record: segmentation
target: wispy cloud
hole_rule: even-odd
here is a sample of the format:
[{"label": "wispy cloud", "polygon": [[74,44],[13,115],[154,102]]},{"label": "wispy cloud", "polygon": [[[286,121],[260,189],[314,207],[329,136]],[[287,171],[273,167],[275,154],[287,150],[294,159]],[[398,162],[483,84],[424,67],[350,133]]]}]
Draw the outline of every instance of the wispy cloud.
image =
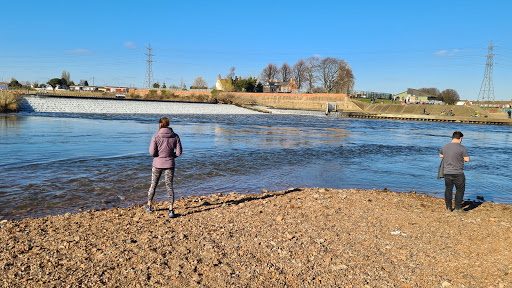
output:
[{"label": "wispy cloud", "polygon": [[90,53],[90,50],[86,49],[74,49],[70,50],[66,50],[67,53]]},{"label": "wispy cloud", "polygon": [[440,50],[435,52],[434,54],[438,56],[452,56],[462,51],[458,49],[443,49],[445,50]]},{"label": "wispy cloud", "polygon": [[134,42],[128,41],[124,43],[124,47],[131,48],[136,48],[136,46]]}]

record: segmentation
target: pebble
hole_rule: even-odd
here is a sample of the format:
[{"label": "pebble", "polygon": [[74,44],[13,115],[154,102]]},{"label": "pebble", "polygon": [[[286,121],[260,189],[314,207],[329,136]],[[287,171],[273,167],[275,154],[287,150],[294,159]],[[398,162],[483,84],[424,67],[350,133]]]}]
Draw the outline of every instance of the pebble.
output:
[{"label": "pebble", "polygon": [[[509,278],[512,261],[508,255],[512,240],[510,229],[496,229],[512,222],[512,210],[508,205],[483,203],[465,217],[468,221],[453,221],[447,226],[443,199],[420,195],[362,190],[311,189],[301,188],[289,193],[285,190],[260,194],[237,194],[206,196],[177,199],[176,206],[179,217],[170,221],[164,210],[146,214],[143,205],[77,214],[66,217],[59,216],[8,222],[7,227],[0,229],[0,243],[5,243],[0,250],[0,283],[7,287],[52,286],[51,281],[58,279],[61,287],[81,285],[95,287],[107,280],[121,287],[137,285],[141,287],[167,286],[178,287],[196,286],[207,287],[321,287],[439,287],[445,282],[444,287],[502,287]],[[228,201],[233,197],[243,202],[242,206]],[[34,277],[33,275],[52,275],[52,279]],[[405,238],[402,228],[415,237]],[[335,196],[344,197],[344,201],[336,201]],[[156,204],[164,208],[165,202]],[[321,197],[313,201],[315,194]],[[36,284],[42,279],[43,285]]]}]

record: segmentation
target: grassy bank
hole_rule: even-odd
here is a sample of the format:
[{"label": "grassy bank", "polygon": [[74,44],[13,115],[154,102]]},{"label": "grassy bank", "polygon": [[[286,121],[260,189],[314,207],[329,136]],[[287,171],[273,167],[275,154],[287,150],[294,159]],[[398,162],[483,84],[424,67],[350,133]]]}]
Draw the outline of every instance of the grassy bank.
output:
[{"label": "grassy bank", "polygon": [[0,92],[0,113],[15,112],[19,111],[18,110],[19,99],[21,98],[20,94],[8,92]]}]

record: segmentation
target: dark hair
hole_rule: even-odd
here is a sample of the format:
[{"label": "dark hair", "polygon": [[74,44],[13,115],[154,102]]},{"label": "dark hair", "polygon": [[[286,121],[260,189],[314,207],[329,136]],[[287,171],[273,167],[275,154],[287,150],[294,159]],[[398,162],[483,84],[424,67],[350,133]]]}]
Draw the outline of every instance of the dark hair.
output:
[{"label": "dark hair", "polygon": [[166,117],[161,117],[159,121],[159,131],[161,128],[165,128],[169,127],[170,123],[169,124],[169,119]]},{"label": "dark hair", "polygon": [[459,139],[463,137],[463,133],[459,131],[455,131],[452,136],[452,139]]}]

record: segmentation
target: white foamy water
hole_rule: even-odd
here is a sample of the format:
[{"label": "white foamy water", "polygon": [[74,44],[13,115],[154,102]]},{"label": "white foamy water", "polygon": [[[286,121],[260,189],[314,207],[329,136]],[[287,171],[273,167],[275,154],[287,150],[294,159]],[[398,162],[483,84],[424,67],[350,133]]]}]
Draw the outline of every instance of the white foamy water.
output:
[{"label": "white foamy water", "polygon": [[26,112],[51,113],[77,113],[100,114],[178,114],[206,114],[229,115],[239,115],[262,114],[258,112],[233,105],[219,104],[197,103],[172,102],[124,99],[90,99],[40,96],[25,96],[19,111]]}]

